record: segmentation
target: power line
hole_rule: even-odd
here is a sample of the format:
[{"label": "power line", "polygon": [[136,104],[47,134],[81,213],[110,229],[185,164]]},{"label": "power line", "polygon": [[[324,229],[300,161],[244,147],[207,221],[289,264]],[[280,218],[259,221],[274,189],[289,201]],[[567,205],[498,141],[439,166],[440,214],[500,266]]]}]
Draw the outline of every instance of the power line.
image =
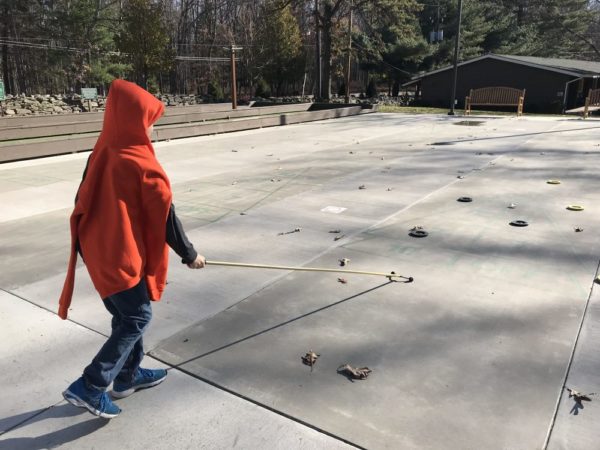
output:
[{"label": "power line", "polygon": [[[0,45],[4,45],[12,47],[32,48],[36,49],[49,50],[58,50],[72,52],[77,52],[86,53],[92,50],[98,50],[100,49],[84,48],[80,48],[70,47],[48,44],[41,44],[22,41],[16,41],[4,39],[0,39]],[[104,53],[112,55],[118,55],[121,53],[113,51],[103,51]]]},{"label": "power line", "polygon": [[[22,41],[13,41],[4,39],[0,39],[0,45],[5,45],[15,47],[38,49],[45,50],[57,50],[73,52],[87,53],[90,49],[86,49],[69,47],[30,43]],[[178,55],[174,57],[175,60],[184,61],[209,62],[230,62],[231,58],[221,57],[211,57],[189,56]],[[118,56],[123,56],[128,54],[114,51],[108,51],[103,53]],[[239,61],[238,57],[235,61]]]},{"label": "power line", "polygon": [[[204,57],[182,56],[175,56],[175,60],[188,61],[192,61],[215,62],[230,62],[232,58],[218,57]],[[235,57],[235,61],[239,61],[240,59]]]},{"label": "power line", "polygon": [[[388,63],[382,59],[380,62],[385,65],[408,76],[412,76],[414,74],[399,68],[389,63]],[[362,50],[369,53],[374,54],[375,52],[371,50],[369,50],[365,48],[353,41],[353,45]]]}]

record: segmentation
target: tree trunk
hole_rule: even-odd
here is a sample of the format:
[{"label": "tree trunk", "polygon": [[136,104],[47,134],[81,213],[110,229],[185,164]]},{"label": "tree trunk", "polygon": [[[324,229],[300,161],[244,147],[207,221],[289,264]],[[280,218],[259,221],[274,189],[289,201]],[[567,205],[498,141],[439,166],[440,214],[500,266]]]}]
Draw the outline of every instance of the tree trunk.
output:
[{"label": "tree trunk", "polygon": [[2,57],[3,77],[5,85],[5,89],[7,94],[12,94],[13,92],[12,84],[10,78],[10,71],[8,65],[8,47],[6,44],[2,46]]},{"label": "tree trunk", "polygon": [[[7,94],[14,94],[10,76],[10,72],[8,62],[8,45],[4,44],[2,47],[2,57],[3,77],[5,85],[5,89]],[[3,11],[3,33],[2,35],[3,39],[8,40],[9,18],[8,3],[5,1]]]},{"label": "tree trunk", "polygon": [[143,67],[142,80],[142,87],[146,90],[148,90],[148,68],[146,64],[145,63]]},{"label": "tree trunk", "polygon": [[322,55],[323,59],[322,94],[323,99],[328,100],[331,98],[331,91],[332,47],[332,29],[333,25],[331,20],[326,19],[323,23],[322,34],[322,44],[323,42]]}]

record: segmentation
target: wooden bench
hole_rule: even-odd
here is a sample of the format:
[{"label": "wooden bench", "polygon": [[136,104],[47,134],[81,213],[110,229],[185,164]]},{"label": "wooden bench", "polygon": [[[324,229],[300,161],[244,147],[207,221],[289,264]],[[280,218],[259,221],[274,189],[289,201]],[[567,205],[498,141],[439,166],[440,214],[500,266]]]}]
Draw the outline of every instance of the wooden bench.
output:
[{"label": "wooden bench", "polygon": [[583,114],[583,119],[588,118],[591,111],[596,111],[600,109],[600,89],[595,89],[589,91],[585,102]]},{"label": "wooden bench", "polygon": [[486,88],[471,89],[469,94],[466,98],[465,103],[465,115],[471,115],[471,106],[513,106],[517,107],[517,116],[523,115],[523,108],[525,93],[525,89],[522,90],[509,87],[484,87]]},{"label": "wooden bench", "polygon": [[586,97],[584,106],[581,106],[565,111],[566,114],[581,114],[584,119],[589,117],[590,113],[596,111],[600,110],[600,89],[597,89],[588,91],[588,96]]}]

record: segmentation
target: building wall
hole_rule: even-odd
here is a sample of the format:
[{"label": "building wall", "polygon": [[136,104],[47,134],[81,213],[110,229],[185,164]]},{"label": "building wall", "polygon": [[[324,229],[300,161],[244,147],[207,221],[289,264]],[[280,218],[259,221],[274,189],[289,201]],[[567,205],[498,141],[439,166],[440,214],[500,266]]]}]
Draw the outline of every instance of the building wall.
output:
[{"label": "building wall", "polygon": [[[563,93],[566,82],[576,77],[536,68],[489,58],[462,66],[458,68],[457,97],[459,108],[463,108],[465,98],[471,89],[494,86],[503,86],[526,89],[524,112],[558,112],[562,111]],[[453,70],[447,70],[423,78],[421,83],[422,101],[423,105],[449,107],[451,94]],[[569,89],[569,103],[574,104],[576,100],[577,82],[574,82]]]}]

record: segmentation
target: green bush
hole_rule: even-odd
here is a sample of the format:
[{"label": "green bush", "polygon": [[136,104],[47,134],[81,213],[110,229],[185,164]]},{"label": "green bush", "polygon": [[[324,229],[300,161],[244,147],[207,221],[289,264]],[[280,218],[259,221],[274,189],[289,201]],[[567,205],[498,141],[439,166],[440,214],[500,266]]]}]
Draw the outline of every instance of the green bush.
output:
[{"label": "green bush", "polygon": [[147,85],[147,89],[150,93],[155,94],[159,93],[160,90],[157,78],[154,76],[150,76],[148,79]]},{"label": "green bush", "polygon": [[221,85],[214,79],[209,82],[207,89],[207,94],[210,99],[214,101],[220,101],[224,100],[224,94]]},{"label": "green bush", "polygon": [[395,80],[392,89],[392,97],[397,97],[399,96],[400,88],[400,82],[397,80]]},{"label": "green bush", "polygon": [[270,88],[268,84],[263,78],[259,78],[257,82],[255,93],[255,97],[267,98],[271,97],[271,92]]},{"label": "green bush", "polygon": [[367,98],[372,98],[377,97],[377,90],[375,81],[372,77],[369,82],[365,93]]}]

